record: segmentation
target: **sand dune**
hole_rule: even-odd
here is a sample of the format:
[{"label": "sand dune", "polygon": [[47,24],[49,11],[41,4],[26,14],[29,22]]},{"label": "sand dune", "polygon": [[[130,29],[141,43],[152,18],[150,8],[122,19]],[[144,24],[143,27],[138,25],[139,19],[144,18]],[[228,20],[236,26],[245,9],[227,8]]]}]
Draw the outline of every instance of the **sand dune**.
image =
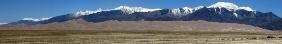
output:
[{"label": "sand dune", "polygon": [[4,30],[2,29],[15,30],[92,30],[109,31],[197,31],[204,32],[208,31],[215,32],[253,32],[270,31],[265,29],[264,29],[257,27],[256,27],[249,25],[233,23],[220,23],[216,22],[198,21],[112,21],[108,21],[96,23],[88,22],[78,19],[76,20],[72,20],[64,22],[57,23],[43,24],[33,25],[29,26],[25,25],[18,25],[14,27],[6,27],[1,29]]}]

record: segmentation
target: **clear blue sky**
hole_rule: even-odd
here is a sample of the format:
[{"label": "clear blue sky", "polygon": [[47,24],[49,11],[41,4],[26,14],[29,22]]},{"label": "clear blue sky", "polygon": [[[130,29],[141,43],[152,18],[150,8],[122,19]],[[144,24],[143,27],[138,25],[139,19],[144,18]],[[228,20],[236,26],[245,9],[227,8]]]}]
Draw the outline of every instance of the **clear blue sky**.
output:
[{"label": "clear blue sky", "polygon": [[188,7],[207,6],[211,5],[217,2],[229,2],[234,3],[240,6],[248,6],[254,9],[255,10],[263,12],[273,12],[279,16],[282,17],[282,8],[281,4],[282,0],[0,0],[0,23],[4,23],[16,21],[21,19],[24,18],[30,17],[31,18],[35,18],[52,17],[78,11],[81,10],[95,10],[98,8],[104,8],[109,9],[114,8],[120,6],[137,6],[149,8],[169,8],[169,9],[173,8]]}]

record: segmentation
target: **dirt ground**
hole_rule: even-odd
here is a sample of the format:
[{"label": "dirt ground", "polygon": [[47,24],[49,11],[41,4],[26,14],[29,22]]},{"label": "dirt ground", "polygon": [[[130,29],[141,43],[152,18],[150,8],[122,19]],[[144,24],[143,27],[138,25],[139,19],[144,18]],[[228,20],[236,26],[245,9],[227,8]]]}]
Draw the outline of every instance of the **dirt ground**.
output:
[{"label": "dirt ground", "polygon": [[84,30],[24,30],[26,31],[20,30],[1,30],[0,33],[0,44],[282,44],[282,33],[280,32],[252,32],[254,33],[246,32],[171,32],[151,31],[104,31]]}]

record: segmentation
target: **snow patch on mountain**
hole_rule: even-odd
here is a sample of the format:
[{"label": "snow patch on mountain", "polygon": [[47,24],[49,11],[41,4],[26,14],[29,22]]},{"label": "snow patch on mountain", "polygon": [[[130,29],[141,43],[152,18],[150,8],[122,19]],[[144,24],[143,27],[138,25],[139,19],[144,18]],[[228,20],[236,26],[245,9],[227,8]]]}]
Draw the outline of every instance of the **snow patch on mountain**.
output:
[{"label": "snow patch on mountain", "polygon": [[99,8],[92,13],[96,13],[104,11],[108,11],[115,10],[120,10],[127,13],[131,14],[137,12],[150,12],[151,11],[162,10],[158,8],[153,9],[140,7],[136,7],[124,6],[120,6],[118,7],[117,7],[113,9],[105,9]]},{"label": "snow patch on mountain", "polygon": [[71,14],[76,17],[87,15],[93,14],[98,12],[102,10],[91,11],[89,10],[81,10],[83,11],[79,11]]},{"label": "snow patch on mountain", "polygon": [[241,9],[243,9],[249,11],[256,11],[254,10],[249,7],[240,7],[235,4],[228,2],[218,2],[210,6],[207,7],[210,8],[225,8],[229,10],[230,11],[235,11]]},{"label": "snow patch on mountain", "polygon": [[104,11],[102,8],[98,8],[98,9],[93,12],[96,13]]},{"label": "snow patch on mountain", "polygon": [[197,6],[199,7],[194,7],[194,11],[198,10],[202,8],[204,8],[204,6]]},{"label": "snow patch on mountain", "polygon": [[243,9],[249,11],[256,11],[252,9],[253,8],[247,7],[240,7],[238,8]]},{"label": "snow patch on mountain", "polygon": [[189,8],[191,7],[186,7],[174,9],[171,10],[172,13],[176,15],[186,15],[192,13],[197,10],[203,8],[205,6],[197,6],[199,7]]},{"label": "snow patch on mountain", "polygon": [[194,13],[193,12],[193,8],[185,7],[181,8],[184,10],[184,14]]},{"label": "snow patch on mountain", "polygon": [[233,13],[234,16],[238,17],[238,14],[237,13]]},{"label": "snow patch on mountain", "polygon": [[137,12],[148,12],[153,11],[160,10],[162,9],[152,9],[140,7],[135,7],[123,6],[119,6],[119,7],[112,9],[115,10],[121,10],[130,14]]},{"label": "snow patch on mountain", "polygon": [[172,9],[171,12],[176,15],[183,15],[188,14],[193,12],[193,9],[191,8],[186,7],[182,8]]},{"label": "snow patch on mountain", "polygon": [[50,19],[51,17],[47,18],[38,18],[40,19],[32,18],[24,18],[21,20],[25,20],[34,21],[42,21]]},{"label": "snow patch on mountain", "polygon": [[9,24],[7,23],[0,23],[0,25]]}]

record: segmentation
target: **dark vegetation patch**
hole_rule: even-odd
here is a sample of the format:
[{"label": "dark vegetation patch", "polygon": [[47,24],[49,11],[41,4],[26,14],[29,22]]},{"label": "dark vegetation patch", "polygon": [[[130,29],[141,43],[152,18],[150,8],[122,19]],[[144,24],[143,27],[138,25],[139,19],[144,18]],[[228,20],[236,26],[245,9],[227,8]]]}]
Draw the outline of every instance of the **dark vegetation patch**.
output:
[{"label": "dark vegetation patch", "polygon": [[277,38],[273,36],[272,36],[268,36],[265,38]]},{"label": "dark vegetation patch", "polygon": [[282,38],[282,36],[280,37],[277,38]]}]

